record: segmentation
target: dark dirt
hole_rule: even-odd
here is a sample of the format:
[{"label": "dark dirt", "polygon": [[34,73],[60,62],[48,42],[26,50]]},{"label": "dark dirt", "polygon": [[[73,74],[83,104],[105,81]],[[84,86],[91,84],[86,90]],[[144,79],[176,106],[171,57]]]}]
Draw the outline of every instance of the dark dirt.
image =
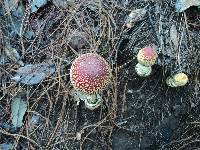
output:
[{"label": "dark dirt", "polygon": [[[32,64],[44,62],[53,62],[56,66],[56,72],[37,85],[26,85],[14,82],[10,79],[21,65],[10,59],[5,63],[0,64],[0,150],[3,144],[12,144],[12,149],[34,149],[105,150],[109,149],[118,150],[187,150],[200,149],[200,102],[199,64],[200,34],[200,10],[196,7],[191,7],[183,13],[175,13],[175,0],[157,1],[145,1],[141,0],[129,1],[127,5],[124,1],[104,1],[99,5],[88,0],[81,2],[81,1],[69,6],[65,9],[58,8],[50,2],[40,8],[34,13],[27,13],[25,16],[26,21],[24,28],[31,28],[35,36],[29,39],[24,37],[22,39],[16,32],[14,35],[10,33],[9,28],[10,21],[6,12],[3,2],[0,2],[0,48],[2,57],[5,53],[4,51],[7,42],[18,50],[22,60],[26,64]],[[71,87],[69,79],[69,71],[71,63],[78,53],[95,52],[95,51],[104,57],[111,65],[113,74],[112,81],[108,87],[101,94],[104,100],[100,108],[93,111],[86,109],[82,101],[78,107],[70,93]],[[159,56],[158,60],[154,66],[152,74],[148,77],[142,78],[137,75],[134,68],[137,63],[136,56],[138,50],[146,46],[153,46],[157,51]],[[10,104],[12,99],[21,92],[25,92],[23,98],[27,100],[28,108],[24,117],[23,126],[18,129],[14,129],[11,123],[12,115],[11,117]],[[189,78],[189,83],[185,86],[177,88],[172,88],[167,86],[165,81],[168,76],[177,72],[182,71],[188,74]],[[146,15],[141,20],[136,22],[132,28],[128,29],[125,26],[126,19],[131,10],[139,9],[145,7],[147,11]],[[170,31],[173,24],[176,28],[178,37],[178,49],[171,39]],[[26,0],[22,2],[26,5]]]}]

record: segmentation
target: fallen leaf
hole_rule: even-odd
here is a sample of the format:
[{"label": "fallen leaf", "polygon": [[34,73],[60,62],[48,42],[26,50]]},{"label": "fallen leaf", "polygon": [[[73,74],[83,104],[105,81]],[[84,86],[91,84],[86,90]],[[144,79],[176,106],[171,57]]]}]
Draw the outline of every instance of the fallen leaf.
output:
[{"label": "fallen leaf", "polygon": [[23,61],[22,61],[20,56],[17,50],[18,49],[13,48],[9,46],[6,46],[5,49],[5,53],[9,58],[15,62],[17,62],[19,65],[24,66],[24,65]]},{"label": "fallen leaf", "polygon": [[9,63],[8,57],[4,54],[0,54],[0,65],[4,65]]},{"label": "fallen leaf", "polygon": [[[15,37],[16,35],[27,37],[25,38],[30,39],[34,37],[35,35],[31,28],[28,26],[27,26],[26,30],[21,34],[23,35],[21,35],[20,31],[22,23],[22,18],[24,17],[20,16],[22,17],[15,17],[14,15],[10,17],[12,20],[9,25],[10,31],[9,36],[11,37]],[[16,11],[15,10],[13,14],[18,15],[20,14],[15,14],[19,12]]]},{"label": "fallen leaf", "polygon": [[173,24],[170,29],[170,39],[174,46],[174,49],[177,50],[178,48],[178,35],[177,30],[175,25]]},{"label": "fallen leaf", "polygon": [[30,64],[23,66],[25,67],[21,67],[15,72],[18,72],[14,75],[13,79],[12,77],[11,79],[16,81],[17,82],[23,83],[28,85],[32,85],[40,83],[44,78],[54,73],[55,71],[55,65],[50,63],[43,63],[39,64]]},{"label": "fallen leaf", "polygon": [[88,37],[87,34],[86,34],[83,32],[77,31],[75,31],[71,33],[68,37],[69,44],[72,48],[76,50],[80,50],[82,48],[87,45],[88,41]]},{"label": "fallen leaf", "polygon": [[12,120],[12,123],[14,127],[20,127],[23,125],[23,121],[22,123],[24,115],[27,109],[27,104],[23,99],[22,101],[21,97],[17,97],[13,99],[11,103]]},{"label": "fallen leaf", "polygon": [[[18,4],[17,8],[15,9],[17,10],[12,11],[12,15],[19,18],[23,17],[25,13],[25,8],[23,4],[22,5],[22,1],[21,0]],[[9,0],[12,1],[14,0]]]},{"label": "fallen leaf", "polygon": [[102,5],[101,2],[102,4],[101,0],[92,0],[94,1],[90,1],[87,5],[87,9],[88,8],[93,11],[97,11],[101,6]]},{"label": "fallen leaf", "polygon": [[57,7],[61,7],[61,8],[65,9],[70,5],[76,2],[74,1],[76,0],[53,0],[53,4],[57,6]]},{"label": "fallen leaf", "polygon": [[33,112],[31,118],[29,120],[28,125],[29,129],[28,127],[29,131],[33,131],[37,126],[39,124],[40,118],[40,117],[37,113]]},{"label": "fallen leaf", "polygon": [[4,7],[6,8],[7,12],[10,12],[16,10],[18,5],[19,0],[4,0]]},{"label": "fallen leaf", "polygon": [[13,149],[13,144],[9,143],[2,143],[4,144],[0,144],[0,150],[9,150]]},{"label": "fallen leaf", "polygon": [[47,2],[47,0],[29,0],[29,1],[31,8],[31,12],[36,12],[40,7],[44,6]]},{"label": "fallen leaf", "polygon": [[134,23],[138,21],[141,21],[144,17],[147,11],[145,8],[140,8],[142,9],[138,9],[131,11],[131,12],[128,16],[126,20],[126,26],[129,28],[133,27]]},{"label": "fallen leaf", "polygon": [[199,6],[200,4],[200,0],[177,0],[175,5],[176,11],[177,12],[182,12],[188,8],[192,6]]}]

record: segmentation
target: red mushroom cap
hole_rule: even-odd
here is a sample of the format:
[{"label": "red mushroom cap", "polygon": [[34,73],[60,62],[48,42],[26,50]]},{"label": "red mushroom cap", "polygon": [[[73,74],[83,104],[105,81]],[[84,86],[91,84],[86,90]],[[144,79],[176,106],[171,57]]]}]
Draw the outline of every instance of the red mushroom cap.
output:
[{"label": "red mushroom cap", "polygon": [[110,70],[111,70],[109,65],[104,58],[97,54],[93,53],[86,53],[88,54],[84,54],[75,59],[73,63],[72,64],[70,71],[70,78],[71,82],[75,89],[84,93],[88,94],[92,94],[106,87],[109,82],[110,78]]},{"label": "red mushroom cap", "polygon": [[155,50],[153,48],[149,47],[146,47],[142,49],[138,52],[137,59],[139,63],[145,66],[150,66],[154,65],[157,58],[157,54]]}]

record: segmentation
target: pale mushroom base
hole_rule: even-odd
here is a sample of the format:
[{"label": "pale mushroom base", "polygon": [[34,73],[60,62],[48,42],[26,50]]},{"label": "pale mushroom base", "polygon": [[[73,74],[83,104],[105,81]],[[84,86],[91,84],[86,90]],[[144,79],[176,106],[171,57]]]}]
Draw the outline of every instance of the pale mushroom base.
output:
[{"label": "pale mushroom base", "polygon": [[152,70],[151,66],[147,66],[141,65],[139,62],[135,67],[136,72],[138,75],[142,77],[146,77],[150,75],[152,71]]},{"label": "pale mushroom base", "polygon": [[179,87],[184,86],[187,82],[188,81],[184,81],[180,82],[182,81],[177,81],[172,77],[168,77],[166,80],[166,84],[171,87]]},{"label": "pale mushroom base", "polygon": [[85,94],[82,92],[76,91],[74,90],[71,92],[74,97],[74,98],[77,103],[78,106],[80,102],[80,100],[84,101],[86,108],[91,109],[89,110],[93,110],[97,108],[101,105],[102,101],[102,99],[100,95],[98,93],[90,95],[86,94]]},{"label": "pale mushroom base", "polygon": [[87,95],[85,100],[84,100],[86,108],[91,109],[89,110],[93,110],[97,108],[101,105],[102,101],[102,99],[100,95],[99,94],[96,94],[92,95]]}]

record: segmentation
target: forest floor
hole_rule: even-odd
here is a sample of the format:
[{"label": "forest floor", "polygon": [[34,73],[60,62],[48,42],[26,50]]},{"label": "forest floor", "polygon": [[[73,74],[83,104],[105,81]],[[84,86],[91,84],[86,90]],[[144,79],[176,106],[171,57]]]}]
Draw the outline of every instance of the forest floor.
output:
[{"label": "forest floor", "polygon": [[[73,150],[77,149],[84,150],[105,150],[109,149],[116,150],[191,150],[200,148],[200,74],[199,70],[200,42],[200,11],[198,7],[193,6],[182,12],[176,12],[175,0],[150,0],[116,1],[82,0],[61,5],[56,5],[52,2],[48,2],[34,10],[30,8],[27,0],[15,2],[22,7],[11,8],[7,6],[5,0],[0,2],[0,149],[30,149]],[[70,82],[69,71],[72,61],[79,55],[88,52],[96,52],[106,59],[112,68],[112,83],[102,92],[103,102],[101,106],[93,111],[85,108],[83,101],[78,106],[70,92],[73,88]],[[29,82],[25,84],[19,81],[13,80],[19,68],[28,64],[40,64],[42,63],[55,65],[53,71],[40,82],[36,84]],[[152,46],[158,53],[158,59],[150,76],[145,78],[139,77],[136,73],[134,68],[137,63],[136,55],[140,49],[147,46]],[[12,124],[12,118],[11,103],[17,96],[28,104],[23,119],[23,124],[15,129]],[[177,72],[183,72],[188,75],[189,83],[182,87],[173,88],[166,86],[166,78]],[[131,27],[127,28],[127,18],[131,11],[138,12]],[[38,76],[32,82],[40,81]]]}]

